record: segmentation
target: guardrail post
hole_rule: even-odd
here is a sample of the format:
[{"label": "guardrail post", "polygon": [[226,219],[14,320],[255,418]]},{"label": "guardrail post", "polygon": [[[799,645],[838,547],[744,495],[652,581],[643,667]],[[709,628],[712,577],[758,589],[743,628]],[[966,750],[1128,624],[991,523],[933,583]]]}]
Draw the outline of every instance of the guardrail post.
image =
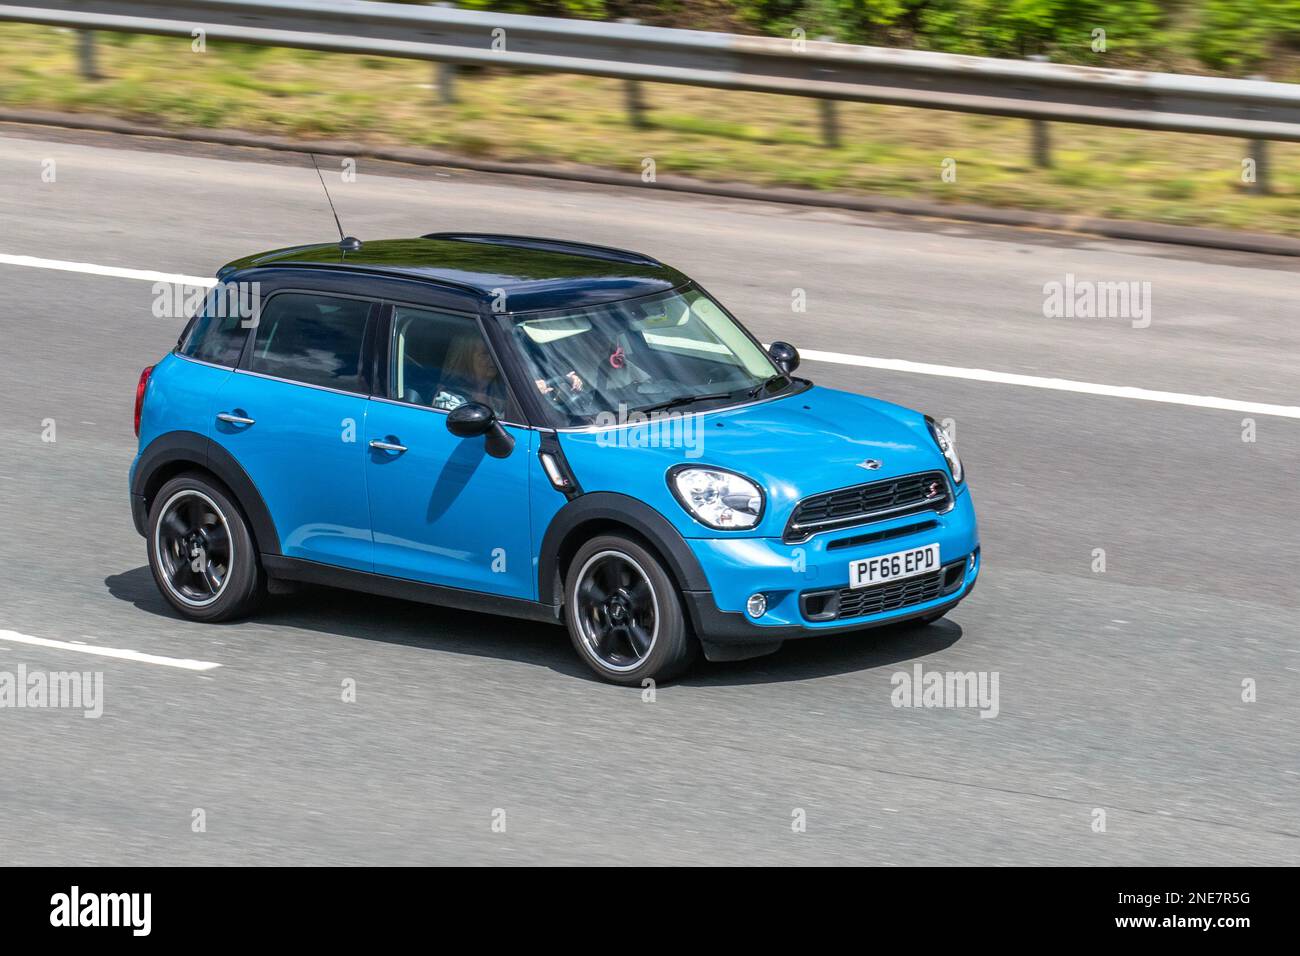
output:
[{"label": "guardrail post", "polygon": [[[631,125],[636,128],[643,129],[648,126],[647,109],[642,93],[642,89],[638,80],[624,80],[625,103]],[[617,22],[630,25],[638,25],[642,22],[636,18],[619,18]]]},{"label": "guardrail post", "polygon": [[[820,99],[818,103],[821,131],[823,145],[829,148],[836,148],[840,146],[840,141],[837,104],[834,100]],[[817,39],[822,42],[834,42],[835,38],[830,35],[821,35]]]},{"label": "guardrail post", "polygon": [[1268,195],[1270,191],[1270,176],[1268,146],[1268,141],[1262,140],[1246,140],[1246,153],[1248,157],[1253,159],[1255,165],[1253,182],[1247,184],[1247,191],[1252,194],[1259,195]]},{"label": "guardrail post", "polygon": [[98,72],[94,31],[82,30],[78,32],[78,54],[80,73],[83,78],[89,80],[97,80],[102,79],[102,75]]},{"label": "guardrail post", "polygon": [[840,146],[840,135],[838,119],[837,104],[834,100],[823,99],[818,101],[820,114],[823,144],[830,148],[836,148]]},{"label": "guardrail post", "polygon": [[[1033,162],[1037,168],[1050,168],[1052,164],[1050,132],[1047,121],[1035,119],[1030,121],[1031,127]],[[1049,62],[1049,57],[1041,54],[1033,54],[1026,57],[1032,62],[1045,63]]]},{"label": "guardrail post", "polygon": [[456,103],[455,83],[456,77],[456,64],[445,62],[437,62],[435,66],[435,75],[434,80],[439,100],[444,105]]},{"label": "guardrail post", "polygon": [[1050,168],[1052,164],[1051,155],[1051,145],[1049,124],[1045,121],[1036,119],[1030,121],[1033,141],[1033,160],[1036,167],[1043,168]]},{"label": "guardrail post", "polygon": [[[1254,181],[1248,184],[1247,191],[1255,195],[1268,195],[1270,191],[1270,178],[1268,140],[1247,140],[1246,156],[1254,160]],[[1248,79],[1256,81],[1267,81],[1267,76],[1260,74],[1253,74]]]},{"label": "guardrail post", "polygon": [[[444,105],[449,105],[456,102],[456,91],[455,87],[456,73],[456,65],[445,61],[434,63],[434,82],[439,102]],[[454,8],[455,4],[449,0],[440,0],[432,5],[444,9]]]},{"label": "guardrail post", "polygon": [[646,116],[646,107],[642,95],[640,83],[635,80],[624,80],[624,86],[626,107],[631,124],[637,128],[645,128],[648,124]]}]

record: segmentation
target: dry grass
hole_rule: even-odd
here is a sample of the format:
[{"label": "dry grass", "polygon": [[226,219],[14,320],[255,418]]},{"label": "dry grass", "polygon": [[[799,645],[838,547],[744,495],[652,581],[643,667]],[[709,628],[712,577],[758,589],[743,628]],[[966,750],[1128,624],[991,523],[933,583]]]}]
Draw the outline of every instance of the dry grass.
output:
[{"label": "dry grass", "polygon": [[[1274,196],[1249,196],[1240,180],[1245,144],[1228,139],[1065,125],[1051,127],[1055,166],[1036,170],[1029,160],[1029,126],[1023,121],[857,104],[837,104],[842,144],[832,150],[821,143],[817,103],[795,98],[657,85],[643,87],[650,110],[646,129],[629,124],[621,82],[596,78],[464,71],[457,81],[458,103],[438,103],[433,66],[419,62],[212,44],[204,54],[191,53],[188,40],[101,34],[98,59],[105,79],[92,83],[78,76],[74,33],[25,25],[0,25],[0,102],[11,106],[93,112],[177,127],[231,128],[276,134],[430,146],[469,155],[509,160],[565,161],[640,173],[643,157],[653,157],[660,175],[680,173],[702,178],[882,194],[1300,235],[1300,144],[1272,144]],[[940,176],[944,158],[957,160],[957,182],[945,183]]]}]

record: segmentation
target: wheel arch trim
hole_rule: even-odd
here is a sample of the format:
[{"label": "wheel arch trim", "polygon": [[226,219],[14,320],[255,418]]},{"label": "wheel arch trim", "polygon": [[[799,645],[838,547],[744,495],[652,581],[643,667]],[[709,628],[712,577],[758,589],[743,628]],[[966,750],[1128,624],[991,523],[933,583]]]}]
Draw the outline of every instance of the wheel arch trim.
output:
[{"label": "wheel arch trim", "polygon": [[230,453],[206,436],[190,431],[171,431],[158,436],[141,452],[132,476],[131,494],[143,502],[156,492],[164,481],[158,479],[178,463],[188,463],[211,473],[226,486],[247,518],[255,545],[260,553],[277,555],[281,553],[279,537],[270,513],[257,488],[239,463]]},{"label": "wheel arch trim", "polygon": [[667,573],[682,591],[711,591],[699,561],[678,530],[659,511],[637,499],[615,492],[591,492],[571,500],[555,514],[545,532],[539,552],[538,583],[539,601],[556,604],[563,604],[561,558],[574,542],[573,535],[585,525],[617,525],[635,533],[651,545],[665,561]]}]

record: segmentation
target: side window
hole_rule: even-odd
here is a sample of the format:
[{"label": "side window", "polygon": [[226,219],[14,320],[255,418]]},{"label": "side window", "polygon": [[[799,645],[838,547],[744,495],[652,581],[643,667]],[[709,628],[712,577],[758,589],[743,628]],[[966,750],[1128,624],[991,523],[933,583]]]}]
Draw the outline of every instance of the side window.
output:
[{"label": "side window", "polygon": [[272,296],[264,306],[258,321],[249,370],[298,382],[365,394],[369,391],[362,365],[363,342],[371,303],[361,300],[302,293],[281,293]]},{"label": "side window", "polygon": [[209,305],[195,320],[179,350],[179,354],[206,362],[233,367],[237,364],[248,333],[244,318],[237,314],[223,315]]},{"label": "side window", "polygon": [[390,373],[389,393],[393,398],[413,404],[449,411],[467,402],[479,402],[488,405],[504,420],[518,420],[513,411],[504,377],[493,359],[476,321],[472,318],[398,306],[393,312],[393,332],[389,365]]}]

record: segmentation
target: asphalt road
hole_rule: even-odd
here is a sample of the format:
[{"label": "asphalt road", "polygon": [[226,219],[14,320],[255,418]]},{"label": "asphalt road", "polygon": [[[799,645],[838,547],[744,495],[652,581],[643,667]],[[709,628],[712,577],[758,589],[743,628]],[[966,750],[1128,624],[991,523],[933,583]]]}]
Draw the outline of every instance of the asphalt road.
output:
[{"label": "asphalt road", "polygon": [[[0,670],[98,670],[105,676],[102,718],[62,709],[0,709],[0,862],[21,864],[450,863],[1293,864],[1300,862],[1299,419],[810,362],[810,378],[954,418],[981,520],[984,568],[977,592],[940,625],[793,643],[772,658],[701,666],[652,702],[589,677],[560,629],[319,589],[276,599],[256,619],[218,627],[178,621],[155,591],[125,499],[135,378],[173,344],[179,323],[153,317],[148,281],[0,265],[0,632],[221,664],[203,672],[0,639]],[[695,275],[760,335],[815,349],[1288,405],[1300,404],[1296,261],[528,180],[362,164],[357,181],[332,187],[346,231],[368,239],[445,229],[545,234],[643,249]],[[285,157],[10,128],[0,131],[0,253],[201,275],[249,251],[330,238],[334,227],[312,170]],[[1085,280],[1151,282],[1152,321],[1044,318],[1044,284],[1070,274]],[[890,676],[919,662],[926,670],[998,672],[1000,710],[894,708]],[[794,288],[806,290],[807,313],[791,312]],[[356,702],[341,701],[343,681],[356,681]],[[1254,417],[1255,441],[1242,441],[1244,417]],[[1258,700],[1243,702],[1243,680],[1254,680]],[[806,832],[792,832],[794,810],[806,812]],[[55,182],[41,180],[44,159],[55,160]]]}]

